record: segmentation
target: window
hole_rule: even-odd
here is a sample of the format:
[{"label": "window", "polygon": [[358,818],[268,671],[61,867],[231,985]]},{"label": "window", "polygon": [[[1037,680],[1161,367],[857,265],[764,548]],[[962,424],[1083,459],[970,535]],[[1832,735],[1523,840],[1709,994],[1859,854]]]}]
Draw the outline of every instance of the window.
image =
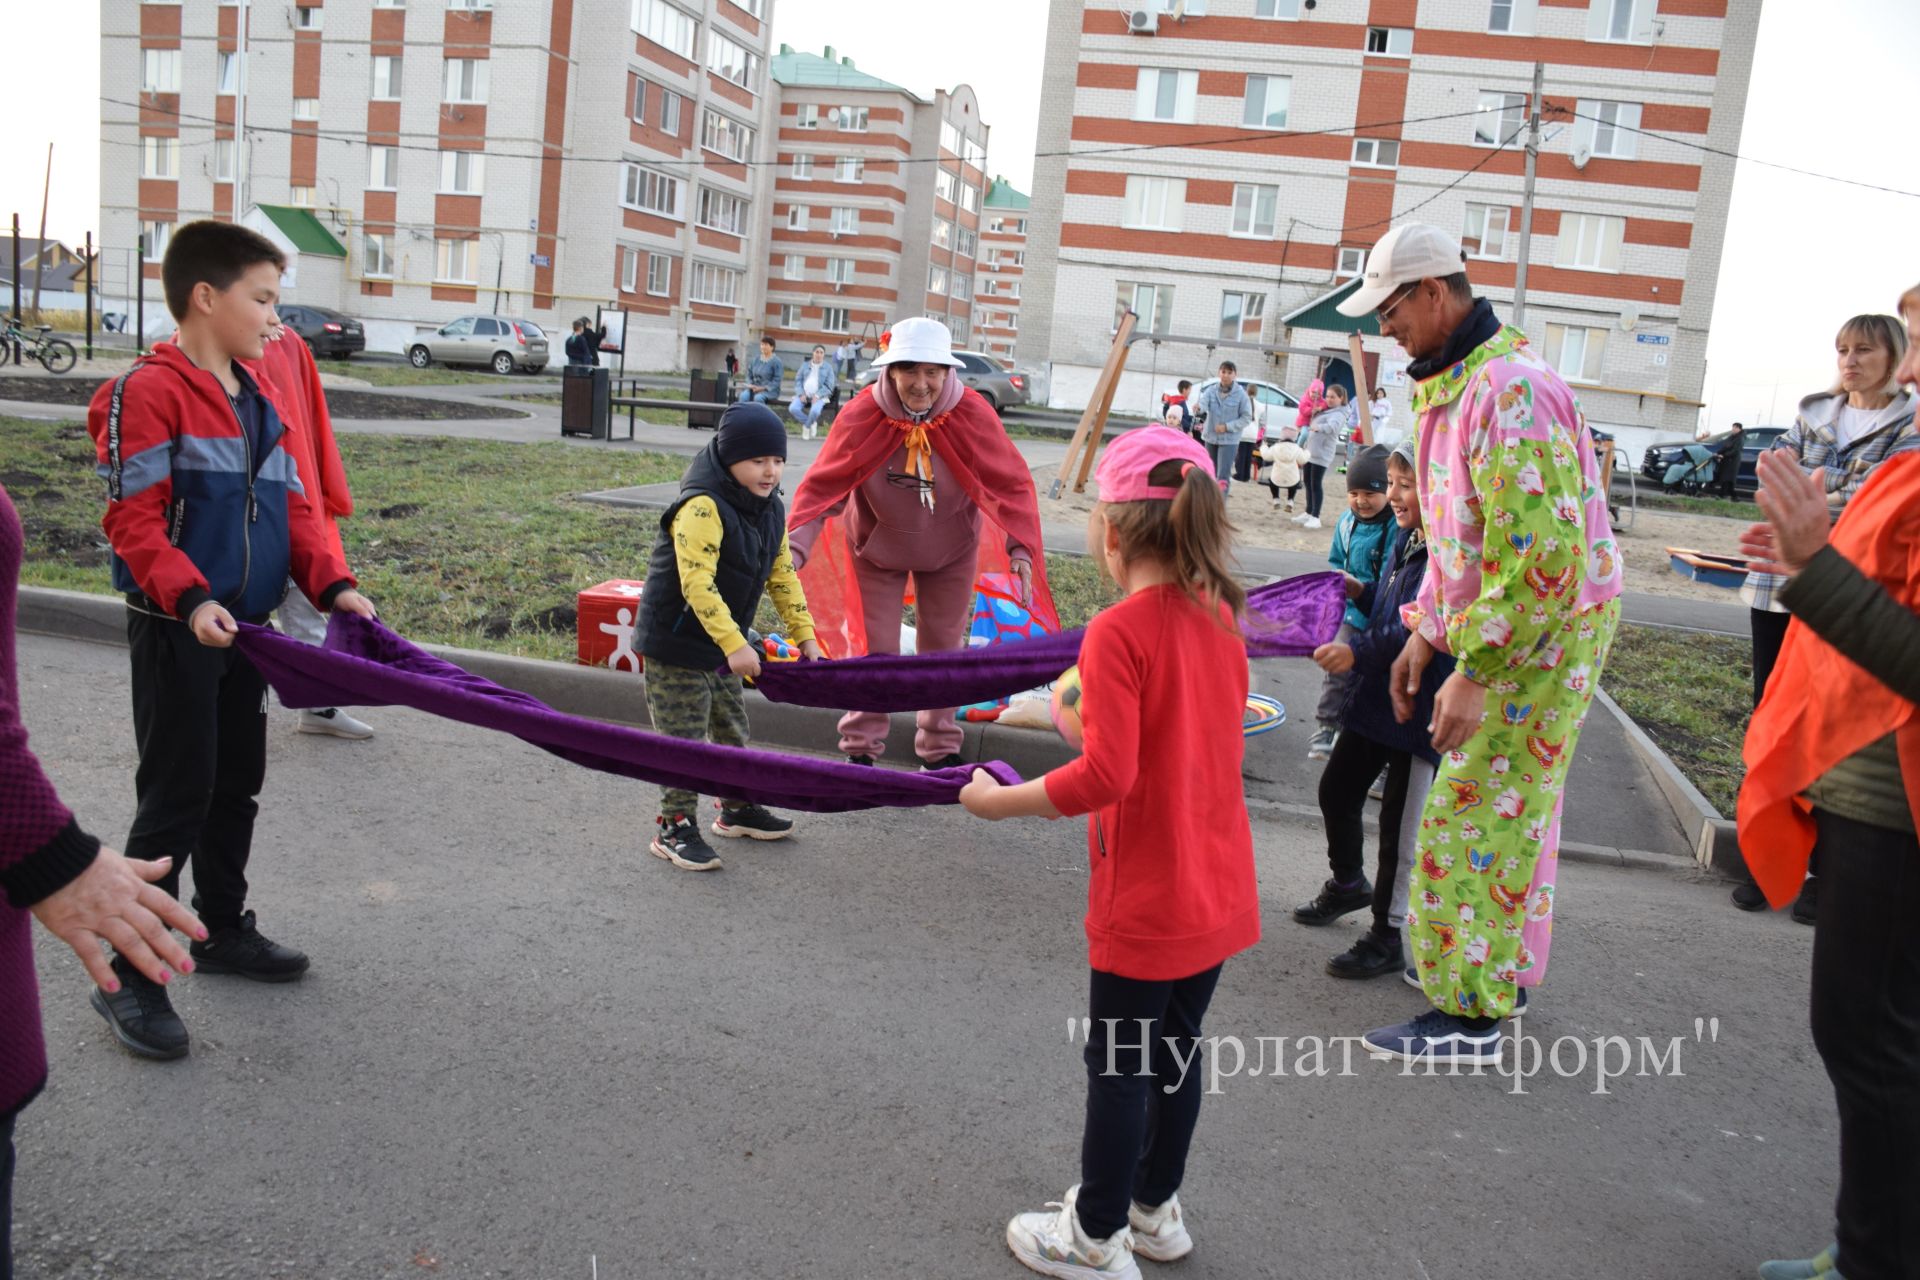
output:
[{"label": "window", "polygon": [[690,15],[663,0],[632,0],[630,11],[630,26],[635,33],[688,59],[692,59],[696,34],[696,20]]},{"label": "window", "polygon": [[1288,19],[1298,19],[1300,10],[1300,0],[1256,0],[1255,16],[1260,17]]},{"label": "window", "polygon": [[1466,205],[1466,215],[1461,241],[1463,247],[1469,257],[1495,259],[1504,258],[1510,222],[1511,211],[1509,207],[1474,203]]},{"label": "window", "polygon": [[683,96],[672,91],[662,89],[661,94],[660,120],[657,127],[664,133],[677,138],[681,132]]},{"label": "window", "polygon": [[1525,35],[1533,33],[1535,16],[1538,0],[1491,0],[1487,28],[1490,33]]},{"label": "window", "polygon": [[760,57],[715,30],[709,30],[706,66],[723,78],[743,87],[752,89],[759,83]]},{"label": "window", "polygon": [[964,227],[957,227],[955,235],[955,248],[958,254],[965,257],[972,258],[977,255],[977,237],[974,232]]},{"label": "window", "polygon": [[1601,381],[1608,333],[1607,329],[1548,324],[1546,350],[1548,361],[1570,382],[1597,383]]},{"label": "window", "polygon": [[1598,41],[1642,43],[1650,43],[1653,35],[1654,0],[1591,0],[1587,39]]},{"label": "window", "polygon": [[751,128],[721,113],[708,109],[705,114],[702,141],[703,147],[734,161],[743,162],[748,159],[752,148],[754,133]]},{"label": "window", "polygon": [[142,91],[150,93],[178,93],[180,89],[180,50],[176,49],[143,49]]},{"label": "window", "polygon": [[1291,77],[1249,75],[1247,81],[1243,118],[1243,125],[1258,128],[1287,128]]},{"label": "window", "polygon": [[1137,316],[1136,332],[1153,332],[1166,330],[1170,320],[1173,287],[1121,281],[1117,285],[1115,320],[1114,327],[1117,331],[1120,315],[1131,309]]},{"label": "window", "polygon": [[1354,278],[1363,274],[1366,250],[1358,247],[1341,247],[1338,251],[1336,277],[1342,279]]},{"label": "window", "polygon": [[936,196],[949,202],[954,203],[958,181],[957,176],[952,172],[943,168],[936,170],[935,188]]},{"label": "window", "polygon": [[748,220],[748,203],[744,198],[703,186],[699,192],[697,211],[697,224],[737,236],[745,236]]},{"label": "window", "polygon": [[970,332],[967,316],[949,317],[948,321],[954,340],[958,344],[963,344],[969,341]]},{"label": "window", "polygon": [[1226,292],[1223,296],[1218,336],[1223,340],[1240,340],[1249,335],[1257,340],[1263,325],[1265,294]]},{"label": "window", "polygon": [[1194,122],[1198,71],[1149,68],[1142,67],[1138,71],[1134,119],[1190,123]]},{"label": "window", "polygon": [[796,179],[807,180],[813,177],[814,158],[810,154],[801,153],[793,155],[791,163],[791,176]]},{"label": "window", "polygon": [[951,248],[953,224],[946,219],[937,216],[933,219],[931,243],[938,248]]},{"label": "window", "polygon": [[1186,180],[1128,175],[1122,221],[1123,227],[1180,231],[1183,225]]},{"label": "window", "polygon": [[1563,214],[1557,239],[1556,266],[1615,272],[1619,271],[1625,219],[1618,217],[1589,214]]},{"label": "window", "polygon": [[369,277],[390,278],[393,273],[392,251],[389,235],[384,233],[368,233],[363,235],[363,274]]},{"label": "window", "polygon": [[1232,235],[1271,239],[1275,235],[1278,186],[1253,184],[1236,184],[1234,191]]},{"label": "window", "polygon": [[638,277],[638,251],[632,248],[623,246],[620,250],[621,263],[620,276],[620,291],[630,293],[635,291]]},{"label": "window", "polygon": [[819,108],[817,104],[808,103],[799,105],[796,119],[797,127],[805,129],[817,129],[819,122]]},{"label": "window", "polygon": [[397,187],[398,151],[396,147],[375,145],[368,148],[370,160],[369,189],[392,190]]},{"label": "window", "polygon": [[845,183],[860,183],[864,177],[864,160],[859,157],[841,157],[836,164],[835,181]]},{"label": "window", "polygon": [[373,8],[380,9],[401,9],[405,8],[405,0],[374,0]]},{"label": "window", "polygon": [[810,207],[806,205],[794,205],[789,207],[788,220],[788,229],[807,230],[810,217]]},{"label": "window", "polygon": [[829,283],[837,285],[848,285],[853,283],[855,272],[855,260],[848,258],[829,258],[827,262],[827,276]]},{"label": "window", "polygon": [[237,92],[239,65],[238,55],[230,51],[220,51],[216,57],[216,94],[223,96],[232,95]]},{"label": "window", "polygon": [[960,300],[967,300],[971,298],[972,294],[970,278],[963,272],[955,271],[952,275],[950,285],[950,296]]},{"label": "window", "polygon": [[1370,27],[1367,32],[1365,49],[1369,53],[1408,58],[1412,52],[1413,33],[1411,29],[1401,28]]},{"label": "window", "polygon": [[730,307],[737,305],[739,271],[696,260],[692,265],[692,277],[690,295],[692,301]]},{"label": "window", "polygon": [[1577,117],[1574,123],[1574,146],[1576,151],[1584,149],[1592,156],[1625,159],[1634,159],[1637,155],[1637,130],[1640,126],[1641,108],[1639,104],[1593,100],[1580,100],[1576,105]]},{"label": "window", "polygon": [[479,195],[483,190],[484,155],[477,151],[442,151],[440,191],[447,194]]},{"label": "window", "polygon": [[668,296],[670,292],[672,259],[666,255],[650,253],[648,259],[647,293],[654,296]]},{"label": "window", "polygon": [[376,56],[372,58],[373,75],[372,98],[380,100],[395,100],[401,96],[402,58],[395,56]]},{"label": "window", "polygon": [[822,329],[829,332],[847,333],[850,328],[849,309],[840,307],[824,307],[822,313]]},{"label": "window", "polygon": [[945,295],[948,291],[948,274],[946,268],[936,266],[929,269],[928,292]]},{"label": "window", "polygon": [[839,234],[851,234],[858,232],[859,210],[854,207],[836,207],[832,209],[830,230]]},{"label": "window", "polygon": [[449,283],[471,284],[476,283],[474,253],[475,240],[436,240],[436,280]]},{"label": "window", "polygon": [[150,221],[143,221],[141,225],[145,249],[143,261],[158,262],[163,259],[174,224],[168,222]]},{"label": "window", "polygon": [[951,121],[943,119],[940,126],[940,148],[957,158],[962,156],[965,146],[962,134],[958,126]]},{"label": "window", "polygon": [[650,87],[647,81],[636,77],[634,83],[634,91],[631,112],[631,119],[636,123],[644,124],[646,120],[646,104]]},{"label": "window", "polygon": [[803,255],[795,254],[784,255],[783,270],[783,277],[788,280],[800,280],[804,278],[805,268],[805,260]]},{"label": "window", "polygon": [[314,204],[315,188],[311,186],[294,185],[289,187],[289,205],[300,208],[312,208]]},{"label": "window", "polygon": [[977,212],[979,205],[979,189],[971,183],[961,182],[959,187],[960,207],[968,212]]},{"label": "window", "polygon": [[1184,0],[1184,4],[1179,0],[1157,0],[1158,12],[1165,13],[1181,12],[1188,16],[1206,16],[1206,0]]},{"label": "window", "polygon": [[300,121],[316,121],[319,116],[319,100],[315,98],[293,98],[292,103],[292,119]]},{"label": "window", "polygon": [[1501,147],[1512,143],[1527,122],[1527,100],[1523,93],[1482,92],[1479,96],[1473,139],[1474,144],[1480,146]]},{"label": "window", "polygon": [[485,104],[488,99],[489,64],[486,59],[462,59],[450,58],[445,60],[445,80],[443,101],[453,103]]},{"label": "window", "polygon": [[213,144],[212,163],[212,177],[215,182],[234,182],[236,163],[235,142],[231,139],[216,139]]},{"label": "window", "polygon": [[790,329],[799,327],[801,316],[801,307],[796,304],[779,304],[777,318],[778,327]]},{"label": "window", "polygon": [[1359,166],[1389,168],[1397,166],[1400,143],[1396,140],[1386,139],[1354,138],[1352,163]]},{"label": "window", "polygon": [[622,204],[671,218],[681,218],[679,202],[679,183],[676,178],[633,164],[622,165]]},{"label": "window", "polygon": [[171,137],[149,137],[142,137],[142,167],[141,174],[143,178],[177,179],[179,175],[179,139]]},{"label": "window", "polygon": [[324,9],[317,7],[296,7],[294,11],[296,30],[321,30],[324,22]]},{"label": "window", "polygon": [[763,18],[764,0],[732,0],[735,4],[756,18]]},{"label": "window", "polygon": [[830,126],[841,131],[866,132],[869,126],[869,108],[864,106],[843,106],[830,109],[829,116]]}]

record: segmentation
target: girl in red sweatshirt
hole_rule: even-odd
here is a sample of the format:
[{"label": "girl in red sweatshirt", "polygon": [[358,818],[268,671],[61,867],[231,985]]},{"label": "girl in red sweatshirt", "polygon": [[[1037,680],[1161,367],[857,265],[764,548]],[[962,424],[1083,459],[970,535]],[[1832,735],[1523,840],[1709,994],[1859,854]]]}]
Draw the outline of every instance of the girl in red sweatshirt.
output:
[{"label": "girl in red sweatshirt", "polygon": [[1126,596],[1090,623],[1080,652],[1084,753],[1080,759],[1035,781],[1008,788],[979,771],[960,797],[968,811],[985,819],[1092,814],[1089,830],[1090,1027],[1085,1054],[1089,1091],[1080,1180],[1054,1212],[1019,1214],[1007,1226],[1008,1244],[1021,1263],[1042,1274],[1079,1280],[1139,1277],[1135,1255],[1168,1262],[1193,1249],[1176,1196],[1203,1093],[1195,1056],[1202,1022],[1225,960],[1259,941],[1257,885],[1241,780],[1248,661],[1237,624],[1246,596],[1228,570],[1231,529],[1206,451],[1178,431],[1151,426],[1125,433],[1109,448],[1096,474],[1101,498],[1091,517],[1088,545]]}]

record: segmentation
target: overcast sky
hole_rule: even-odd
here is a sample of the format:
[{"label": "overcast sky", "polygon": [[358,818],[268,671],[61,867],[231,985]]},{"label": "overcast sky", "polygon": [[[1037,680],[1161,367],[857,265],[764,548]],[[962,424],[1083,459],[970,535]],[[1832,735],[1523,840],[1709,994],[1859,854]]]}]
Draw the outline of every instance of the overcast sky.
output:
[{"label": "overcast sky", "polygon": [[[1920,198],[1880,193],[1742,162],[1738,169],[1710,345],[1706,397],[1710,423],[1788,421],[1796,398],[1825,387],[1832,377],[1831,340],[1841,321],[1858,312],[1888,310],[1903,289],[1920,281]],[[1910,0],[1767,0],[1741,147],[1743,155],[1919,193],[1920,5]],[[862,69],[922,94],[964,82],[976,89],[991,133],[989,168],[1030,190],[1045,37],[1034,21],[1043,0],[926,0],[848,5],[847,0],[774,0],[774,39],[817,54],[828,42]],[[0,218],[18,209],[27,235],[35,234],[48,139],[56,140],[48,234],[75,242],[97,225],[98,181],[98,3],[84,0],[76,7],[12,4],[0,74],[12,102],[34,104],[0,129]],[[56,47],[76,56],[46,57]]]}]

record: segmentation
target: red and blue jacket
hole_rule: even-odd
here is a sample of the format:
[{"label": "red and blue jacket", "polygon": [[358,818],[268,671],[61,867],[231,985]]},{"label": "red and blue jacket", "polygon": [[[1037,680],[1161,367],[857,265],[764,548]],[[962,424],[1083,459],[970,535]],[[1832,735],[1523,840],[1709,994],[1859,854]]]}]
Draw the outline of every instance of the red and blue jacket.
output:
[{"label": "red and blue jacket", "polygon": [[250,439],[218,377],[195,366],[173,343],[163,342],[118,379],[102,385],[91,400],[88,422],[109,504],[101,524],[112,546],[112,583],[133,605],[187,620],[200,604],[215,599],[239,619],[259,620],[280,604],[290,575],[323,610],[356,581],[308,505],[294,459],[282,446],[285,430],[277,389],[265,380],[254,384],[266,407],[258,449]]}]

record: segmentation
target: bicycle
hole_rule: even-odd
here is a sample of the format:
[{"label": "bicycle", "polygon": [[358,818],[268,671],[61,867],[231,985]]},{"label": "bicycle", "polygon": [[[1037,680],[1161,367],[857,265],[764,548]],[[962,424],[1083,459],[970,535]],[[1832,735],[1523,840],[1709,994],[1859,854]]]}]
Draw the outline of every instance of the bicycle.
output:
[{"label": "bicycle", "polygon": [[20,316],[11,316],[6,319],[4,331],[0,331],[0,366],[12,359],[18,343],[20,363],[24,364],[29,357],[37,359],[50,374],[61,374],[73,368],[77,360],[77,350],[71,342],[49,336],[53,327],[46,325],[34,326],[35,336],[27,336],[23,331]]}]

